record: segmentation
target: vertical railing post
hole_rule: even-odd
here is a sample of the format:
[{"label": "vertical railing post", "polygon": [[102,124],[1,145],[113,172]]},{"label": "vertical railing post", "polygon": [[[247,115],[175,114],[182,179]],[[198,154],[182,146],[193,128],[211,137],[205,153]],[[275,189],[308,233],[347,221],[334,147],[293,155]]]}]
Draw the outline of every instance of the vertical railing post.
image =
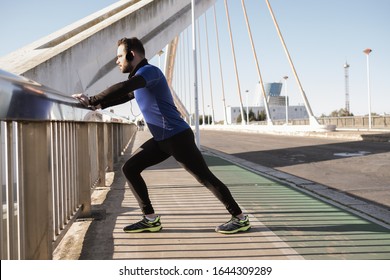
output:
[{"label": "vertical railing post", "polygon": [[80,203],[82,204],[82,210],[80,216],[83,217],[89,217],[91,214],[91,163],[90,159],[89,138],[89,123],[78,123],[77,128],[77,134],[78,138],[77,141],[78,150],[77,171],[79,194]]},{"label": "vertical railing post", "polygon": [[106,132],[105,132],[107,136],[107,165],[108,171],[113,171],[114,165],[114,156],[113,137],[113,124],[106,124]]},{"label": "vertical railing post", "polygon": [[96,152],[96,154],[98,162],[98,175],[99,181],[97,186],[102,187],[106,186],[105,185],[106,164],[105,159],[106,155],[105,154],[105,142],[104,127],[104,123],[98,123],[97,130],[97,146],[98,150],[94,152]]},{"label": "vertical railing post", "polygon": [[48,159],[50,156],[50,131],[49,122],[26,122],[20,124],[21,128],[20,139],[21,146],[20,153],[20,162],[22,171],[21,179],[22,191],[24,205],[23,214],[24,218],[25,246],[24,259],[51,259],[52,253],[52,215],[50,199],[51,195],[51,182],[50,178],[51,170],[50,162]]}]

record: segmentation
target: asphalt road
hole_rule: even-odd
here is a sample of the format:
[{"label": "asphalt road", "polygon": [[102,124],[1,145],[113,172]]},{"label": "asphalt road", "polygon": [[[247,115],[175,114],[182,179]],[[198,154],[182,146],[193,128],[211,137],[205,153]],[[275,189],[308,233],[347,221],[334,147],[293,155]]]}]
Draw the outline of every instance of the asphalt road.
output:
[{"label": "asphalt road", "polygon": [[372,142],[312,137],[275,135],[219,131],[210,131],[202,130],[200,134],[201,145],[206,146],[248,161],[294,175],[347,193],[360,198],[371,201],[386,207],[390,207],[390,142]]}]

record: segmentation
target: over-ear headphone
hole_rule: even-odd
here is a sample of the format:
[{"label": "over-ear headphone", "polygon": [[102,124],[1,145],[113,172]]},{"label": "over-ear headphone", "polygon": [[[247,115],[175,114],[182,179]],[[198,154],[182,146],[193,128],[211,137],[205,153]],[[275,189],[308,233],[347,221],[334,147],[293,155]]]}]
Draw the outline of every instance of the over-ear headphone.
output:
[{"label": "over-ear headphone", "polygon": [[134,53],[137,52],[137,54],[138,54],[143,57],[145,56],[145,50],[141,41],[135,37],[129,39],[125,37],[119,40],[118,41],[118,47],[123,44],[125,48],[126,54],[126,60],[130,62],[133,60],[134,60]]},{"label": "over-ear headphone", "polygon": [[130,49],[130,47],[127,51],[126,58],[128,61],[132,61],[134,58],[134,56]]}]

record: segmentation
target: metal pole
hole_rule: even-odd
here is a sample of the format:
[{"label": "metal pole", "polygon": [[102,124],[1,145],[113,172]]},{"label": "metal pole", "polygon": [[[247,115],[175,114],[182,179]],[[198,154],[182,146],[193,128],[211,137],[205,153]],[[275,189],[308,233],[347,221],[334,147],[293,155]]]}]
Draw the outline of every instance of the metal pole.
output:
[{"label": "metal pole", "polygon": [[284,76],[283,78],[285,81],[285,98],[286,114],[286,125],[288,125],[288,98],[287,83],[288,76]]},{"label": "metal pole", "polygon": [[246,116],[247,114],[247,118],[246,120],[248,125],[249,123],[249,104],[248,100],[249,90],[246,90],[246,97],[247,109]]},{"label": "metal pole", "polygon": [[187,29],[187,46],[188,50],[187,57],[188,62],[187,64],[188,68],[188,72],[189,78],[188,76],[189,81],[188,85],[189,97],[189,108],[190,116],[189,114],[190,120],[190,125],[193,125],[193,118],[192,114],[193,112],[192,108],[191,91],[191,63],[190,44],[190,32],[188,27]]},{"label": "metal pole", "polygon": [[222,91],[222,97],[224,113],[224,123],[225,125],[228,124],[227,118],[226,105],[225,93],[224,88],[224,84],[223,77],[221,60],[220,51],[219,41],[218,30],[217,24],[216,13],[215,5],[213,5],[214,19],[216,34],[216,41],[217,45],[218,57],[220,72],[221,81]]},{"label": "metal pole", "polygon": [[255,61],[256,63],[256,67],[258,74],[261,89],[263,98],[264,100],[264,104],[267,117],[267,124],[273,124],[272,121],[269,110],[269,108],[267,100],[263,82],[259,66],[259,64],[254,45],[250,26],[248,19],[246,10],[244,0],[242,0],[242,6],[244,13],[245,18],[249,36]]},{"label": "metal pole", "polygon": [[290,55],[287,48],[284,40],[277,22],[269,2],[268,0],[265,0],[267,4],[269,10],[278,34],[281,41],[286,54],[291,67],[294,75],[298,84],[304,103],[309,115],[310,124],[312,124],[319,125],[318,121],[313,114],[312,110],[306,96],[301,83],[299,79],[293,63]]},{"label": "metal pole", "polygon": [[246,123],[244,118],[243,109],[243,105],[241,93],[240,84],[239,80],[237,67],[235,54],[233,41],[231,28],[229,15],[227,2],[228,1],[224,0],[226,13],[228,24],[229,33],[231,46],[233,59],[235,72],[237,84],[237,89],[240,105],[240,109],[242,121],[242,125]]},{"label": "metal pole", "polygon": [[164,53],[163,49],[162,51],[161,49],[158,53],[159,59],[159,68],[162,69],[161,66],[161,57]]},{"label": "metal pole", "polygon": [[206,41],[207,53],[208,68],[209,80],[210,91],[211,105],[212,120],[211,121],[213,125],[215,120],[214,111],[213,95],[212,86],[211,72],[210,63],[209,47],[208,34],[207,21],[206,14],[205,15],[204,19],[205,23]]},{"label": "metal pole", "polygon": [[372,50],[368,48],[363,51],[366,55],[367,63],[367,74],[368,92],[368,107],[369,117],[369,121],[368,125],[370,131],[372,127],[371,109],[371,101],[370,84],[370,78],[369,61],[369,55],[372,51]]},{"label": "metal pole", "polygon": [[350,65],[346,62],[344,65],[345,73],[344,71],[345,81],[345,109],[348,115],[350,115],[350,110],[349,93],[349,69]]},{"label": "metal pole", "polygon": [[179,91],[182,102],[184,105],[185,107],[185,93],[183,83],[184,83],[183,68],[183,59],[184,61],[183,54],[184,49],[183,40],[183,33],[179,36],[179,40],[180,46],[179,44],[180,56],[180,91]]},{"label": "metal pole", "polygon": [[210,118],[211,114],[210,109],[210,105],[207,105],[208,109],[207,118],[207,124],[210,125],[211,123]]},{"label": "metal pole", "polygon": [[200,147],[199,124],[199,117],[198,96],[197,75],[197,66],[196,45],[196,35],[195,14],[195,0],[191,0],[192,10],[192,42],[193,54],[194,76],[194,92],[195,114],[195,141],[198,147],[199,149]]},{"label": "metal pole", "polygon": [[202,87],[201,89],[202,93],[202,125],[205,125],[205,107],[204,88],[203,80],[202,65],[202,56],[200,44],[200,34],[199,29],[200,31],[199,24],[199,19],[197,22],[197,32],[199,40],[198,40],[199,58],[200,79],[200,83]]},{"label": "metal pole", "polygon": [[[184,107],[188,107],[187,100],[187,75],[185,74],[186,72],[186,55],[187,49],[185,46],[185,31],[183,31],[182,34],[182,46],[183,50],[182,55],[182,69],[183,83],[182,87],[183,95],[183,103]],[[190,115],[189,118],[187,121],[190,123]]]}]

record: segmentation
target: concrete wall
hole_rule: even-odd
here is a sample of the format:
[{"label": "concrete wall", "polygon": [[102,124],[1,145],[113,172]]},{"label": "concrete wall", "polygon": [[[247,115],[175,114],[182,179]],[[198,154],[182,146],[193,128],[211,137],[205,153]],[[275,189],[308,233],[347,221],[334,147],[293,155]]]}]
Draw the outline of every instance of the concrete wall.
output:
[{"label": "concrete wall", "polygon": [[[0,59],[0,68],[24,76],[69,95],[78,92],[84,92],[93,94],[104,89],[113,83],[128,78],[115,68],[116,44],[117,40],[123,37],[138,37],[145,43],[147,58],[151,58],[191,23],[191,0],[140,0],[138,1],[121,1],[70,26],[65,28],[26,47]],[[208,8],[214,4],[216,0],[197,0],[196,5],[196,16],[203,14]]]},{"label": "concrete wall", "polygon": [[[308,119],[309,117],[305,106],[297,105],[293,105],[288,107],[288,115],[289,121],[296,119]],[[271,118],[274,121],[280,120],[284,122],[286,118],[286,113],[285,106],[274,106],[270,105],[269,107]],[[240,107],[229,107],[227,111],[228,118],[228,122],[233,124],[237,122],[237,119],[240,115]],[[265,111],[265,107],[255,106],[257,107],[249,106],[249,112],[253,112],[257,116],[261,111]],[[244,106],[243,108],[246,114],[247,108],[248,107]]]}]

